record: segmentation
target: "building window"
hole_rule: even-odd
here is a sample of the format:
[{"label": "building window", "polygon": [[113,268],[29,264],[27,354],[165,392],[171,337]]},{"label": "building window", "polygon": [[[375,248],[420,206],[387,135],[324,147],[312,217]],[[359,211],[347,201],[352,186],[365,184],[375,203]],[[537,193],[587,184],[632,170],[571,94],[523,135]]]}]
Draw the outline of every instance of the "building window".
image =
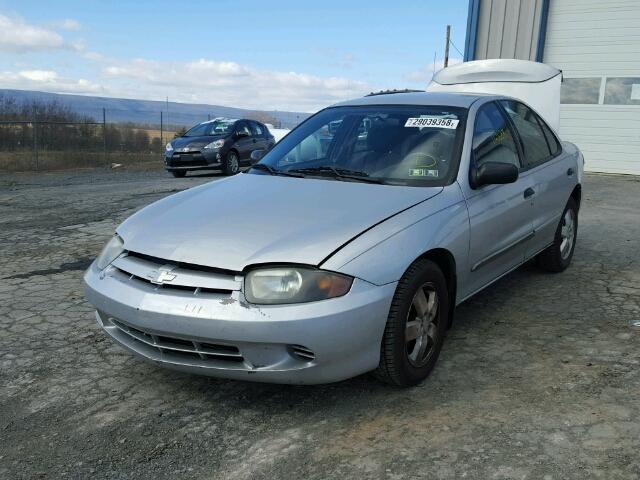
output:
[{"label": "building window", "polygon": [[563,78],[561,86],[561,104],[598,104],[601,79],[602,78],[599,77],[595,78]]},{"label": "building window", "polygon": [[620,77],[616,78],[607,78],[605,88],[604,104],[621,105],[640,105],[640,77]]}]

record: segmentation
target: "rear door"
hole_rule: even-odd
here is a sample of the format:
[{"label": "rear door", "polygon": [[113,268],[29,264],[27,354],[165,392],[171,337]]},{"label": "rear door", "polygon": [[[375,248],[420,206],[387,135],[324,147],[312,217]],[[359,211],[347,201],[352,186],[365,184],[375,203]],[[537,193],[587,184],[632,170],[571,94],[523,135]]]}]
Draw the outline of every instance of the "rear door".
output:
[{"label": "rear door", "polygon": [[554,241],[554,236],[566,203],[577,181],[577,172],[570,157],[562,152],[561,146],[555,135],[542,119],[531,109],[523,103],[513,100],[501,100],[500,104],[514,126],[522,146],[524,167],[523,175],[531,176],[534,183],[533,208],[533,227],[534,235],[525,253],[526,259],[534,256]]},{"label": "rear door", "polygon": [[[516,182],[502,185],[487,185],[465,192],[470,224],[469,269],[469,284],[465,293],[471,294],[522,263],[533,231],[531,192],[534,183],[530,176],[520,176]],[[509,163],[522,168],[517,141],[511,126],[496,102],[491,102],[480,107],[475,118],[471,169],[487,162]]]}]

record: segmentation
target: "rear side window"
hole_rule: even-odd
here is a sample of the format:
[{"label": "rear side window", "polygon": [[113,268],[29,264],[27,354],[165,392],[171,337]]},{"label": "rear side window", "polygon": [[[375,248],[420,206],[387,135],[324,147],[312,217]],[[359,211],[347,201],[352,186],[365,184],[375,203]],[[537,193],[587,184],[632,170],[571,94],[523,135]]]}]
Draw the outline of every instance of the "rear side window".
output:
[{"label": "rear side window", "polygon": [[473,155],[476,168],[487,162],[492,162],[512,164],[520,168],[520,163],[517,148],[512,134],[506,119],[494,102],[491,102],[481,107],[478,111],[475,122],[473,140]]},{"label": "rear side window", "polygon": [[547,141],[551,152],[551,156],[554,157],[559,154],[561,150],[561,146],[556,136],[551,129],[544,121],[540,116],[537,116],[539,122],[545,135]]},{"label": "rear side window", "polygon": [[541,126],[535,113],[525,105],[519,102],[511,100],[500,100],[501,104],[512,121],[522,142],[522,146],[524,155],[524,167],[529,168],[538,165],[550,159],[552,156],[550,147]]}]

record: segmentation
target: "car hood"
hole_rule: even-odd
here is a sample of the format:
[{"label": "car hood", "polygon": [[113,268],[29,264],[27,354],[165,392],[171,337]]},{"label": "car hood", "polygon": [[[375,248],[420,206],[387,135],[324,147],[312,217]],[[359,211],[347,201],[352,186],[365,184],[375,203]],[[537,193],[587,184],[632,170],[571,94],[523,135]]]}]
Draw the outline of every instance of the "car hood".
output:
[{"label": "car hood", "polygon": [[177,149],[188,146],[193,147],[206,145],[216,140],[226,138],[226,136],[222,135],[213,135],[211,136],[205,136],[183,137],[179,137],[174,139],[170,142],[174,149],[178,150]]},{"label": "car hood", "polygon": [[441,192],[443,187],[405,187],[316,179],[307,179],[251,174],[240,174],[167,197],[143,209],[124,222],[117,230],[128,250],[168,260],[237,271],[254,264],[280,262],[317,265],[356,236],[376,224]]}]

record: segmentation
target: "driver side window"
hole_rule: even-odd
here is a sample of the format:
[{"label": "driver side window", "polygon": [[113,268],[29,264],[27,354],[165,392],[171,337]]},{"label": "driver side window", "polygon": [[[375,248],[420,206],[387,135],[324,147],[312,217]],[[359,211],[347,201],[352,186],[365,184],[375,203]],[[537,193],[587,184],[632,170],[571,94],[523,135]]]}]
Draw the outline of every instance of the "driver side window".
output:
[{"label": "driver side window", "polygon": [[252,134],[247,123],[248,122],[239,122],[236,126],[236,132],[241,133],[241,132],[246,134],[247,136],[251,136]]},{"label": "driver side window", "polygon": [[510,129],[505,118],[495,103],[491,102],[481,107],[476,115],[472,145],[473,147],[473,157],[476,168],[487,162],[492,162],[512,164],[520,168],[521,166],[517,148]]}]

